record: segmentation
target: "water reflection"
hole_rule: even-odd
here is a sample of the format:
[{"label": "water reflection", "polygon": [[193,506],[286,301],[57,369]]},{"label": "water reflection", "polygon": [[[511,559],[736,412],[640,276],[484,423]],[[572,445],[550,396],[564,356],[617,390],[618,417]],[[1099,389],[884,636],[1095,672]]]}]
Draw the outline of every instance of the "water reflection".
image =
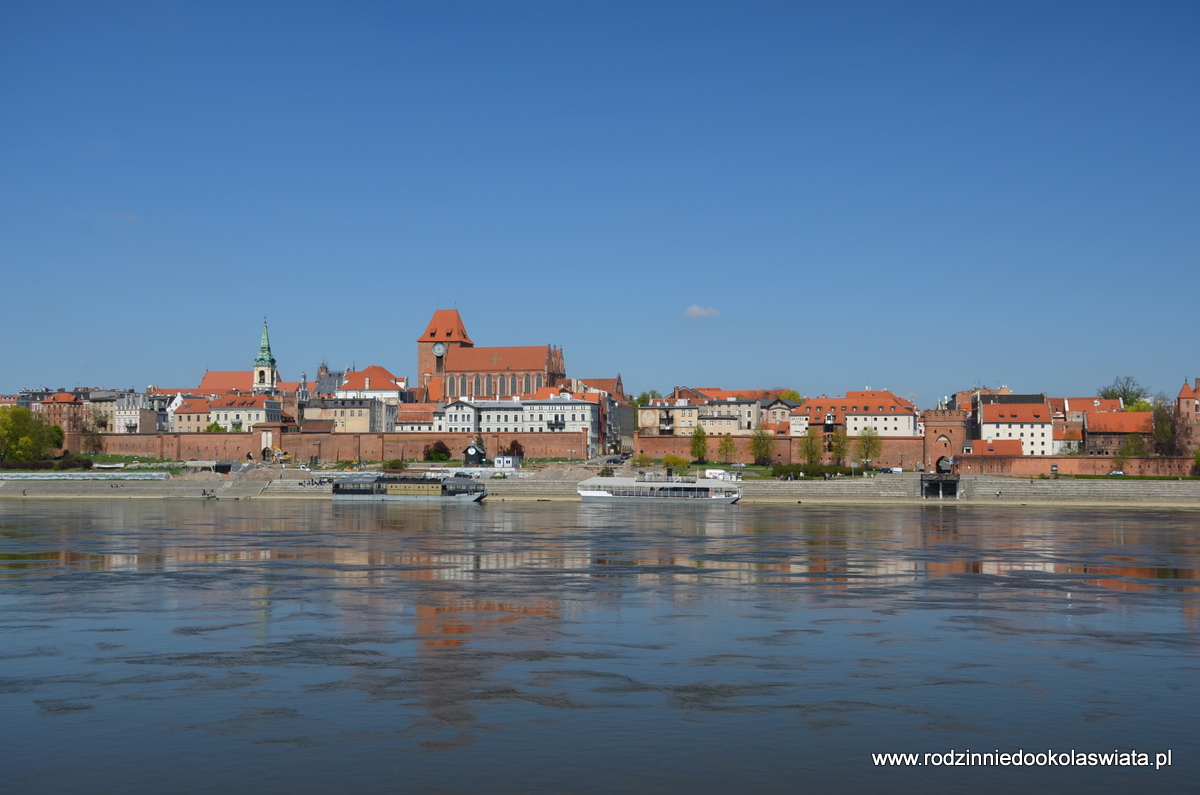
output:
[{"label": "water reflection", "polygon": [[[406,779],[422,786],[478,790],[691,788],[787,790],[798,773],[817,785],[875,789],[888,782],[865,761],[870,750],[942,750],[966,739],[988,744],[1176,742],[1195,726],[1200,575],[1195,513],[1052,509],[991,511],[968,507],[843,508],[509,504],[434,507],[268,502],[178,504],[117,501],[0,507],[0,701],[11,715],[0,781],[46,791],[39,752],[65,737],[88,764],[104,766],[111,755],[153,755],[139,774],[158,787],[177,788],[190,775],[210,786],[245,788],[262,763],[274,765],[280,788],[312,788],[351,765],[364,790],[389,782],[396,752],[464,760],[452,768],[405,759]],[[1077,775],[1058,790],[1137,779]],[[111,790],[137,785],[128,772],[111,772]],[[1022,779],[987,771],[996,792]],[[196,761],[207,753],[227,761],[220,773]],[[642,765],[614,767],[603,760],[615,755]],[[64,791],[81,783],[74,774],[62,778]]]}]

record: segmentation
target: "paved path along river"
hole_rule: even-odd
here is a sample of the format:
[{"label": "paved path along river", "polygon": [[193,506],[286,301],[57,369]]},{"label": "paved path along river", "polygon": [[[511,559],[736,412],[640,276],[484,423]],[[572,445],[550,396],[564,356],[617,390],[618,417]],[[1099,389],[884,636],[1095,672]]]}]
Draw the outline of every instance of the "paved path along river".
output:
[{"label": "paved path along river", "polygon": [[[1200,771],[1195,754],[1200,694],[1200,511],[1065,507],[983,509],[978,506],[625,506],[519,502],[461,506],[333,505],[322,501],[12,500],[0,503],[0,783],[3,792],[828,792],[1065,792],[1190,791]],[[1170,767],[877,767],[872,752],[1111,750],[1173,751]]]}]

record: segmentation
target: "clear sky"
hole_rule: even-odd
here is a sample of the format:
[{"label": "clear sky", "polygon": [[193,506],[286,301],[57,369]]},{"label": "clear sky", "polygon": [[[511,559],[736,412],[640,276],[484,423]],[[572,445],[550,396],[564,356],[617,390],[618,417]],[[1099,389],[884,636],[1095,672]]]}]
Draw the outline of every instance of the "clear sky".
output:
[{"label": "clear sky", "polygon": [[7,343],[0,361],[0,393],[38,386],[195,386],[206,369],[250,369],[265,315],[283,378],[313,377],[319,361],[382,365],[401,375],[415,375],[415,341],[435,308],[458,306],[477,345],[561,344],[570,376],[622,376],[631,391],[685,384],[731,388],[793,387],[808,395],[885,387],[930,407],[941,395],[979,383],[1061,395],[1087,394],[1124,373],[1174,395],[1184,376],[1200,376],[1197,336],[1200,237],[1200,3],[966,3],[438,2],[416,3],[4,3],[0,4],[0,262]]}]

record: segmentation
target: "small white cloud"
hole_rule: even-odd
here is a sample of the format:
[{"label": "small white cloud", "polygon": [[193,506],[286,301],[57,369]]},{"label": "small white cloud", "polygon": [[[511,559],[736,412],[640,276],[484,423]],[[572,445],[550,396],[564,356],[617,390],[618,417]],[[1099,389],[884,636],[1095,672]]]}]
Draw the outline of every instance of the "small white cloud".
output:
[{"label": "small white cloud", "polygon": [[718,309],[711,307],[704,307],[694,304],[686,309],[683,313],[685,317],[690,318],[715,317],[721,314]]}]

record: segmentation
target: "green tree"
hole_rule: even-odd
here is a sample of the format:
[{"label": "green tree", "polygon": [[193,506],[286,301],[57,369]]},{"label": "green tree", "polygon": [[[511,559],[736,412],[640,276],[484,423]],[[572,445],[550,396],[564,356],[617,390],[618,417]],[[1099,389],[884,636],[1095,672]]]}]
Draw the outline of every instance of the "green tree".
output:
[{"label": "green tree", "polygon": [[844,429],[840,428],[832,434],[830,440],[830,450],[837,465],[841,466],[849,450],[850,444],[849,438]]},{"label": "green tree", "polygon": [[1200,475],[1200,447],[1197,447],[1193,454],[1194,466],[1194,470]]},{"label": "green tree", "polygon": [[805,398],[797,391],[792,389],[788,389],[781,392],[779,398],[803,404]]},{"label": "green tree", "polygon": [[1141,458],[1146,456],[1146,447],[1144,437],[1140,434],[1127,434],[1123,442],[1121,449],[1120,454],[1126,458]]},{"label": "green tree", "polygon": [[1176,422],[1175,414],[1163,395],[1155,401],[1152,417],[1153,421],[1153,453],[1160,456],[1178,456],[1186,454],[1189,427],[1185,424]]},{"label": "green tree", "polygon": [[718,455],[720,460],[725,463],[732,463],[736,456],[736,445],[730,434],[726,433],[722,437],[718,445]]},{"label": "green tree", "polygon": [[652,400],[661,398],[663,396],[656,390],[648,390],[641,393],[633,400],[633,404],[640,407],[649,405]]},{"label": "green tree", "polygon": [[95,419],[89,419],[82,431],[82,440],[83,452],[90,455],[100,454],[103,449],[103,441],[102,430]]},{"label": "green tree", "polygon": [[682,470],[688,467],[689,463],[687,460],[680,456],[672,454],[664,455],[663,462],[663,466],[677,470]]},{"label": "green tree", "polygon": [[693,460],[703,464],[706,461],[708,448],[707,434],[702,426],[697,425],[692,432],[690,440],[690,453]]},{"label": "green tree", "polygon": [[800,445],[800,453],[808,465],[816,465],[820,462],[824,452],[824,444],[820,430],[816,427],[810,426]]},{"label": "green tree", "polygon": [[882,452],[883,445],[879,433],[873,426],[867,426],[859,435],[856,442],[857,452],[857,457],[866,468],[872,460],[876,460]]},{"label": "green tree", "polygon": [[1105,399],[1120,399],[1127,409],[1139,401],[1149,397],[1150,393],[1148,389],[1144,387],[1131,376],[1122,376],[1114,378],[1112,384],[1099,388],[1098,397]]},{"label": "green tree", "polygon": [[209,433],[221,433],[225,432],[224,427],[218,422],[214,421],[206,427],[204,432]]},{"label": "green tree", "polygon": [[42,415],[35,414],[25,407],[9,405],[0,407],[0,460],[15,461],[32,461],[46,459],[56,450],[62,447],[64,435],[60,426],[48,424]]},{"label": "green tree", "polygon": [[433,443],[425,446],[423,453],[423,457],[425,461],[436,462],[442,462],[451,460],[451,454],[449,448],[442,440],[438,440]]},{"label": "green tree", "polygon": [[760,425],[752,432],[749,445],[751,454],[756,463],[763,464],[770,463],[774,453],[774,434],[768,429],[764,428]]},{"label": "green tree", "polygon": [[645,468],[651,466],[653,463],[653,459],[648,455],[644,453],[640,453],[636,457],[632,459],[633,466],[640,468]]}]

